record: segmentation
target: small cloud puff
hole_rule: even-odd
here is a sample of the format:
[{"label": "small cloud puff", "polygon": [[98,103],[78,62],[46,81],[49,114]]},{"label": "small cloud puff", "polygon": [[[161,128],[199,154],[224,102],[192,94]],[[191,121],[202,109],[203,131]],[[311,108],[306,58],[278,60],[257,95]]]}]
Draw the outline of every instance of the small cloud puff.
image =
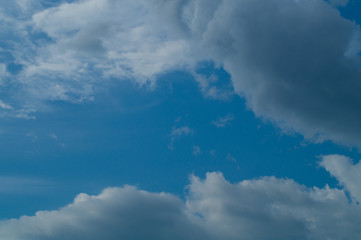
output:
[{"label": "small cloud puff", "polygon": [[229,114],[225,116],[217,119],[217,120],[212,121],[212,124],[218,128],[222,128],[224,127],[230,122],[234,120],[234,118],[233,114]]}]

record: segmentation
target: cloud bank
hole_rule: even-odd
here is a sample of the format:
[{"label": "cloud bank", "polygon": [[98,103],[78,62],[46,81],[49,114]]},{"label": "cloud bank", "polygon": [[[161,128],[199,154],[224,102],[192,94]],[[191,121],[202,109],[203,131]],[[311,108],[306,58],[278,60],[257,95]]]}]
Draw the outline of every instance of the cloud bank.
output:
[{"label": "cloud bank", "polygon": [[[308,188],[289,179],[278,179],[274,177],[264,177],[259,179],[245,180],[238,183],[231,183],[226,180],[221,173],[207,173],[205,180],[192,175],[185,201],[173,195],[165,193],[150,193],[128,185],[121,188],[108,188],[98,195],[79,194],[72,203],[58,210],[50,211],[39,211],[33,216],[24,216],[18,219],[5,220],[0,222],[0,239],[18,240],[23,239],[33,240],[58,239],[76,240],[81,239],[203,239],[217,240],[226,239],[257,239],[261,240],[286,239],[360,239],[361,207],[354,200],[350,200],[343,189],[331,188],[327,186],[323,188]],[[342,172],[334,173],[332,169],[335,164],[343,165],[353,172],[361,173],[358,165],[353,166],[345,156],[331,155],[323,158],[321,164],[339,179],[356,199],[360,201],[359,188],[354,188],[351,182],[357,182],[358,177],[354,174],[349,175]]]},{"label": "cloud bank", "polygon": [[347,1],[301,0],[245,0],[241,1],[221,0],[148,0],[127,1],[123,0],[88,0],[66,1],[56,4],[45,1],[29,1],[4,1],[0,6],[2,11],[0,17],[2,44],[6,58],[2,59],[0,74],[3,83],[16,87],[9,99],[14,109],[2,109],[3,112],[16,112],[15,116],[27,116],[30,112],[42,110],[45,101],[67,101],[74,102],[93,101],[93,93],[102,82],[111,79],[130,79],[140,84],[155,85],[158,76],[176,69],[189,71],[199,83],[204,95],[225,100],[230,94],[219,91],[212,85],[216,76],[204,76],[196,71],[198,64],[208,60],[223,68],[230,74],[235,92],[246,98],[248,107],[258,116],[273,122],[286,131],[296,131],[313,141],[332,140],[339,143],[360,146],[361,127],[360,66],[360,33],[359,26],[341,16],[335,6],[346,6]]}]

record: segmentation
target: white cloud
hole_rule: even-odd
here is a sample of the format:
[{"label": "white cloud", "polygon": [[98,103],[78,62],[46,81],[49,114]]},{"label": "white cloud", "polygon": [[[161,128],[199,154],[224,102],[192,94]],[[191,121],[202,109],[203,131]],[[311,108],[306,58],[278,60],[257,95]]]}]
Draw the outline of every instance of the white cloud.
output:
[{"label": "white cloud", "polygon": [[[17,8],[9,1],[1,6],[5,9],[21,9],[0,15],[1,33],[4,41],[11,43],[6,51],[14,58],[14,62],[23,66],[23,70],[15,77],[19,91],[11,97],[18,101],[14,109],[28,110],[25,105],[31,102],[32,109],[44,109],[45,100],[57,100],[74,102],[93,101],[93,94],[98,84],[111,78],[130,79],[140,84],[154,84],[158,76],[176,69],[186,70],[193,74],[205,96],[221,99],[229,97],[233,91],[224,91],[213,84],[217,76],[207,77],[196,73],[197,63],[204,61],[214,62],[217,67],[222,66],[230,74],[235,92],[246,98],[248,107],[258,116],[270,120],[282,128],[299,132],[312,141],[332,140],[336,142],[358,146],[361,139],[360,86],[359,81],[361,74],[359,53],[360,49],[360,29],[356,24],[343,18],[335,7],[323,0],[296,1],[286,0],[247,0],[241,1],[219,0],[172,1],[162,0],[137,0],[133,1],[119,0],[86,0],[66,2],[47,9],[30,1],[19,0]],[[19,11],[27,11],[31,14],[19,19]],[[346,4],[346,1],[330,1],[334,5]]]},{"label": "white cloud", "polygon": [[233,114],[229,114],[225,116],[217,119],[218,120],[212,121],[212,124],[216,126],[218,128],[222,128],[226,126],[229,122],[234,120],[234,118]]},{"label": "white cloud", "polygon": [[59,210],[53,211],[43,211],[37,212],[35,216],[24,216],[19,219],[0,222],[0,237],[3,239],[15,240],[20,239],[36,240],[47,239],[67,239],[71,240],[86,239],[105,239],[109,240],[116,239],[204,239],[205,235],[200,228],[187,217],[184,206],[181,200],[172,195],[163,193],[151,193],[138,190],[133,187],[128,186],[121,188],[111,188],[105,189],[99,196],[90,196],[86,194],[81,194],[77,196],[73,203]]},{"label": "white cloud", "polygon": [[33,240],[52,239],[67,239],[71,240],[82,239],[200,239],[216,240],[229,239],[240,240],[247,239],[264,240],[287,239],[308,239],[312,240],[325,239],[357,239],[361,237],[359,229],[361,222],[361,206],[350,201],[343,190],[329,187],[321,188],[308,188],[289,179],[278,179],[271,176],[253,180],[246,180],[233,184],[224,179],[222,173],[208,173],[204,181],[197,177],[192,176],[185,202],[172,194],[162,193],[152,193],[140,190],[130,186],[105,189],[101,194],[92,196],[85,194],[79,194],[72,203],[58,210],[50,211],[39,211],[33,216],[24,216],[18,219],[5,220],[0,222],[0,239],[18,240],[23,239]]},{"label": "white cloud", "polygon": [[353,164],[353,160],[348,157],[341,155],[327,155],[322,157],[322,162],[321,160],[320,165],[324,167],[328,172],[338,180],[338,182],[344,186],[358,202],[361,202],[361,190],[360,186],[361,178],[361,163]]},{"label": "white cloud", "polygon": [[0,108],[5,109],[12,109],[14,108],[0,100]]}]

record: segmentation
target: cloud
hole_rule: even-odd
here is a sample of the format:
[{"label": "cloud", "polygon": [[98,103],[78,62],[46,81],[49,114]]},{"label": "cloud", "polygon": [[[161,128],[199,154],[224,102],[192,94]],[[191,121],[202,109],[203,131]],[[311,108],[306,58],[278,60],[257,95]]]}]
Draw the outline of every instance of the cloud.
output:
[{"label": "cloud", "polygon": [[37,212],[35,216],[24,216],[19,219],[0,222],[0,235],[2,239],[16,240],[19,239],[37,240],[46,239],[67,239],[71,240],[84,239],[105,239],[109,240],[116,239],[204,239],[205,235],[199,227],[188,218],[181,200],[172,195],[163,193],[151,193],[139,190],[130,186],[126,186],[122,188],[111,188],[105,189],[99,196],[90,196],[86,194],[81,194],[76,197],[73,203],[59,210],[53,211],[43,211]]},{"label": "cloud", "polygon": [[[94,100],[93,95],[99,85],[111,79],[130,79],[141,85],[154,85],[159,76],[173,70],[186,70],[193,74],[205,96],[225,100],[235,92],[246,99],[247,105],[257,116],[271,121],[286,131],[295,131],[304,135],[307,139],[317,142],[328,140],[348,145],[359,146],[361,129],[360,82],[361,73],[360,64],[361,36],[359,26],[341,16],[335,5],[345,5],[347,1],[301,0],[247,0],[241,1],[219,0],[172,1],[166,0],[140,0],[132,1],[118,0],[87,0],[64,2],[49,8],[44,8],[45,4],[36,4],[31,1],[18,1],[1,5],[5,9],[17,9],[12,11],[2,11],[0,17],[2,44],[6,43],[6,52],[10,57],[1,62],[18,64],[22,70],[7,79],[14,79],[17,89],[10,98],[15,111],[44,110],[47,101],[66,101],[77,103]],[[213,85],[218,75],[203,75],[196,70],[201,62],[211,62],[227,71],[231,77],[233,89],[223,89]],[[17,18],[22,11],[28,12],[22,18]]]},{"label": "cloud", "polygon": [[200,147],[198,146],[193,146],[193,150],[192,153],[194,156],[198,156],[202,153]]},{"label": "cloud", "polygon": [[[75,77],[82,78],[82,74],[91,72],[98,73],[95,77],[107,77],[130,78],[141,84],[153,80],[156,75],[192,61],[187,57],[188,45],[186,39],[170,37],[166,29],[158,25],[158,21],[155,17],[162,7],[171,9],[173,4],[159,3],[155,8],[143,1],[88,0],[62,4],[57,7],[47,9],[34,15],[32,21],[35,31],[45,32],[53,41],[39,52],[36,64],[32,64],[27,70],[28,75],[35,75],[40,72],[59,72],[73,78]],[[170,24],[174,24],[173,20]]]},{"label": "cloud", "polygon": [[320,165],[324,167],[330,174],[336,178],[341,185],[345,187],[345,189],[349,191],[352,196],[359,202],[361,202],[361,189],[359,186],[361,179],[361,163],[353,164],[353,160],[348,157],[341,155],[327,155],[322,157],[322,162],[321,160]]},{"label": "cloud", "polygon": [[170,145],[169,143],[168,148],[173,149],[173,146],[174,142],[176,139],[181,137],[184,136],[192,135],[193,133],[193,129],[192,129],[187,126],[184,126],[180,127],[173,127],[173,129],[170,135]]},{"label": "cloud", "polygon": [[175,138],[176,137],[186,136],[192,134],[193,132],[193,130],[187,126],[183,126],[178,128],[173,128],[173,129],[170,135]]},{"label": "cloud", "polygon": [[0,108],[7,109],[14,109],[9,105],[0,100]]},{"label": "cloud", "polygon": [[248,0],[240,2],[223,1],[215,11],[204,32],[201,44],[208,50],[208,54],[217,62],[224,64],[224,68],[231,74],[235,91],[246,98],[248,107],[254,111],[257,116],[268,119],[276,123],[285,130],[291,129],[301,133],[307,138],[316,141],[322,141],[328,139],[346,144],[359,145],[361,129],[358,124],[361,120],[360,105],[361,100],[359,93],[361,87],[359,83],[360,73],[359,63],[360,59],[357,52],[352,56],[344,54],[349,50],[350,44],[359,32],[359,27],[353,23],[341,17],[340,13],[326,2],[321,0],[301,1],[277,0],[268,1],[258,0]]},{"label": "cloud", "polygon": [[212,124],[218,128],[222,128],[226,126],[229,122],[234,120],[234,118],[233,114],[229,114],[225,116],[217,119],[218,120],[212,121]]},{"label": "cloud", "polygon": [[17,89],[9,98],[16,103],[16,111],[27,111],[31,110],[42,111],[46,110],[47,101],[65,101],[75,103],[94,101],[93,95],[97,86],[110,79],[130,79],[142,85],[154,83],[156,76],[181,66],[191,64],[192,60],[188,56],[188,44],[185,39],[169,37],[167,31],[156,24],[155,10],[142,1],[84,0],[80,1],[62,2],[56,4],[40,1],[31,1],[19,0],[0,3],[0,8],[5,10],[0,15],[0,25],[4,26],[0,33],[2,39],[0,46],[6,49],[6,59],[0,59],[0,63],[11,64],[18,66],[18,70],[6,78],[10,85],[16,85]]},{"label": "cloud", "polygon": [[71,240],[84,239],[197,239],[217,240],[226,239],[242,240],[247,239],[263,240],[284,239],[360,239],[361,209],[360,205],[350,202],[345,192],[341,189],[327,187],[321,188],[308,188],[289,179],[278,179],[274,177],[266,177],[234,183],[228,182],[221,173],[207,173],[205,180],[192,175],[185,201],[169,193],[150,193],[128,185],[121,188],[108,188],[98,195],[79,194],[71,204],[57,210],[49,211],[39,211],[33,216],[24,216],[17,219],[6,220],[0,222],[0,238],[12,240],[24,239],[33,240],[52,239],[67,239]]},{"label": "cloud", "polygon": [[49,134],[49,138],[50,137],[53,139],[57,140],[59,138],[53,133]]},{"label": "cloud", "polygon": [[208,77],[204,75],[192,71],[192,74],[194,78],[198,83],[202,93],[204,97],[212,99],[222,100],[223,101],[228,101],[235,94],[233,89],[229,86],[225,86],[221,87],[216,85],[217,83],[221,82],[218,76],[214,74],[213,74]]}]

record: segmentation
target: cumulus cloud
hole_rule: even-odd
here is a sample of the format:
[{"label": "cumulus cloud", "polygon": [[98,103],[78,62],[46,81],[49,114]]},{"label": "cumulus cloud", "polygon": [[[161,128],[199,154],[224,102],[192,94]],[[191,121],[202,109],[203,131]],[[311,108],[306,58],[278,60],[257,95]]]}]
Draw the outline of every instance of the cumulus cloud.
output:
[{"label": "cumulus cloud", "polygon": [[20,239],[36,240],[49,239],[67,239],[71,240],[86,239],[105,239],[109,240],[116,239],[203,239],[207,236],[202,232],[202,229],[193,224],[187,216],[181,200],[172,195],[163,193],[151,193],[139,190],[133,187],[128,186],[121,188],[111,188],[104,190],[99,196],[90,196],[86,194],[81,194],[76,197],[73,203],[59,210],[53,211],[43,211],[37,212],[35,216],[24,216],[19,219],[14,219],[0,223],[0,237],[3,239],[15,240]]},{"label": "cumulus cloud", "polygon": [[[45,100],[57,100],[74,102],[93,101],[92,95],[98,84],[110,78],[131,79],[140,84],[154,84],[158,76],[176,69],[187,70],[194,75],[204,95],[225,100],[233,91],[222,91],[212,84],[217,77],[202,75],[196,71],[199,62],[210,61],[217,67],[223,67],[230,75],[235,92],[246,98],[248,107],[258,116],[272,121],[286,131],[290,130],[299,132],[312,141],[332,140],[343,144],[360,145],[361,130],[359,123],[361,119],[360,106],[360,31],[358,25],[342,17],[334,6],[346,5],[347,1],[301,0],[247,0],[241,1],[219,0],[175,0],[138,0],[134,1],[92,0],[65,1],[47,9],[44,4],[21,0],[1,5],[5,10],[17,4],[17,11],[2,11],[0,16],[3,39],[7,44],[13,62],[22,66],[20,73],[15,76],[19,91],[12,97],[18,100],[17,108],[40,109]],[[17,18],[22,11],[29,12],[22,19]],[[32,104],[26,106],[24,98]]]},{"label": "cumulus cloud", "polygon": [[260,240],[287,239],[356,239],[361,238],[359,228],[361,221],[361,206],[350,200],[342,189],[326,187],[322,188],[308,188],[289,179],[278,179],[274,177],[264,177],[259,179],[245,180],[238,183],[231,183],[226,180],[221,173],[207,173],[205,180],[193,175],[184,201],[174,195],[165,193],[152,193],[127,186],[120,188],[108,188],[98,195],[79,194],[72,203],[60,209],[52,211],[39,211],[33,216],[24,216],[18,219],[5,220],[0,222],[0,239],[18,240],[67,239],[71,240],[86,239],[202,239],[214,240],[231,239],[237,240],[250,239]]}]

